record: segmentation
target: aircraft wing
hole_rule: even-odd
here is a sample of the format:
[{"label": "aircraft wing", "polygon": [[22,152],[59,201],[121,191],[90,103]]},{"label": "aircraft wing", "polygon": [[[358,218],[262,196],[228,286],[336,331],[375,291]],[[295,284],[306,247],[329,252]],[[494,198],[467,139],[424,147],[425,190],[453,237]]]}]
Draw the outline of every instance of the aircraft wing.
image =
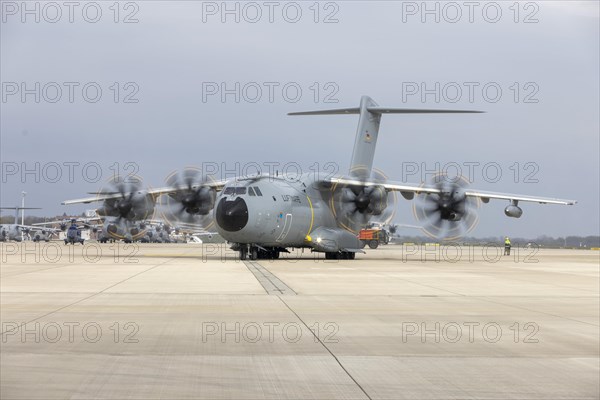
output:
[{"label": "aircraft wing", "polygon": [[[375,186],[382,186],[389,191],[396,191],[401,193],[403,197],[409,200],[421,193],[425,193],[429,194],[442,192],[438,188],[413,184],[395,183],[388,182],[384,183],[345,178],[330,178],[324,182],[335,185],[364,186],[362,187]],[[572,200],[514,194],[492,192],[475,190],[466,190],[464,194],[468,197],[478,198],[487,204],[490,199],[498,199],[511,201],[530,202],[545,204],[574,205],[578,201]]]},{"label": "aircraft wing", "polygon": [[423,229],[423,226],[414,225],[402,224],[392,224],[398,228],[416,229]]},{"label": "aircraft wing", "polygon": [[181,231],[189,233],[192,233],[199,236],[202,235],[216,235],[217,233],[218,232],[214,232],[206,231],[202,225],[189,223],[180,222],[175,225],[175,227]]},{"label": "aircraft wing", "polygon": [[48,225],[59,224],[63,223],[66,224],[70,224],[73,219],[76,223],[80,223],[87,224],[94,221],[102,221],[102,217],[92,217],[90,218],[69,218],[62,220],[49,221],[45,222],[35,223],[31,225],[36,226],[43,226]]},{"label": "aircraft wing", "polygon": [[32,224],[32,225],[36,227],[48,225],[57,224],[64,222],[62,221],[49,221],[47,222],[36,223]]},{"label": "aircraft wing", "polygon": [[188,232],[190,235],[199,236],[209,236],[210,239],[210,237],[218,235],[218,233],[217,232],[199,231],[190,231]]},{"label": "aircraft wing", "polygon": [[33,226],[17,224],[17,226],[21,229],[27,230],[30,231],[43,231],[41,230],[48,231],[53,233],[57,233],[62,231],[60,229],[52,228],[46,228],[39,226]]},{"label": "aircraft wing", "polygon": [[[65,205],[99,202],[109,200],[118,199],[122,197],[121,193],[115,192],[100,192],[95,195],[96,196],[64,201],[60,204]],[[168,187],[145,190],[141,190],[140,193],[145,193],[156,198],[164,194],[170,194],[189,189],[185,185],[180,187]],[[207,186],[219,191],[225,186],[226,182],[224,179],[219,181],[213,181],[205,183],[201,185],[193,185],[191,189],[195,189],[201,186]]]}]

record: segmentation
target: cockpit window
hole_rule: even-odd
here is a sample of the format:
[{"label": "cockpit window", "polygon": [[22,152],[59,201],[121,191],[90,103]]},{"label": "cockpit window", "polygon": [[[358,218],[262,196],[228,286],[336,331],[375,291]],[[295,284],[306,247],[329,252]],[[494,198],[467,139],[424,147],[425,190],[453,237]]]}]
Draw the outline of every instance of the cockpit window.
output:
[{"label": "cockpit window", "polygon": [[223,193],[225,195],[242,195],[246,194],[247,187],[238,187],[230,186],[232,187],[228,187],[224,188]]},{"label": "cockpit window", "polygon": [[262,196],[262,194],[259,188],[258,187],[254,187],[254,189],[256,193],[258,196]]},{"label": "cockpit window", "polygon": [[249,195],[251,196],[255,196],[255,193],[252,187],[249,187],[248,190]]}]

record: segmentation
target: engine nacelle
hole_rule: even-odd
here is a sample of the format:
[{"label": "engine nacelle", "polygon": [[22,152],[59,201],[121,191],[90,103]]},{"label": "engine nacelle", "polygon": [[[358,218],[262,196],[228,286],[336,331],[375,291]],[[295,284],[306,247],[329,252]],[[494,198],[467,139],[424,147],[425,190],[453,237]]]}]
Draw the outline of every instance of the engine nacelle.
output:
[{"label": "engine nacelle", "polygon": [[455,212],[451,212],[448,216],[448,218],[444,218],[442,219],[446,219],[450,221],[460,221],[462,218],[462,213]]},{"label": "engine nacelle", "polygon": [[388,206],[388,197],[387,192],[383,186],[376,186],[372,188],[369,194],[369,198],[370,202],[367,212],[373,215],[381,215]]},{"label": "engine nacelle", "polygon": [[519,207],[515,205],[510,205],[506,207],[504,211],[506,216],[514,218],[519,218],[523,215],[523,210]]},{"label": "engine nacelle", "polygon": [[[101,217],[114,216],[118,216],[118,213],[110,207],[107,207],[103,206],[97,209],[97,215]],[[65,230],[66,228],[66,223],[65,225]],[[62,229],[62,224],[61,227]]]},{"label": "engine nacelle", "polygon": [[116,235],[118,232],[118,226],[115,224],[112,223],[108,225],[106,229],[108,234],[112,234]]}]

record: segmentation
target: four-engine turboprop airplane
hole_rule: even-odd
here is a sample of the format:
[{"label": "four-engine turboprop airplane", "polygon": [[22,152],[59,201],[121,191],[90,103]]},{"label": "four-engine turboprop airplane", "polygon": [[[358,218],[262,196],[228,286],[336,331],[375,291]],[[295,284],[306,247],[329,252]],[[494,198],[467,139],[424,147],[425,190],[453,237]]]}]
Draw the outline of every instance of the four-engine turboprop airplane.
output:
[{"label": "four-engine turboprop airplane", "polygon": [[121,240],[128,244],[138,240],[144,236],[146,231],[143,221],[133,221],[111,217],[106,217],[102,225],[95,228],[97,233],[97,240],[102,243],[105,243],[109,241]]},{"label": "four-engine turboprop airplane", "polygon": [[138,240],[142,242],[153,243],[171,243],[171,232],[175,230],[167,224],[161,221],[152,221],[144,221],[141,226],[143,234]]},{"label": "four-engine turboprop airplane", "polygon": [[285,176],[259,175],[251,177],[241,177],[227,181],[191,180],[164,188],[144,191],[138,190],[101,193],[97,197],[66,201],[62,204],[86,203],[104,200],[103,212],[134,219],[153,210],[156,198],[166,194],[181,207],[180,212],[195,215],[206,215],[212,212],[218,233],[231,244],[232,249],[239,251],[241,259],[276,258],[288,248],[309,248],[317,252],[324,252],[327,259],[354,258],[357,252],[363,252],[355,231],[367,224],[371,217],[380,215],[388,206],[390,195],[398,192],[408,201],[419,195],[430,207],[424,209],[424,214],[442,226],[472,219],[473,212],[468,208],[472,201],[487,203],[493,198],[510,202],[503,212],[509,217],[519,218],[523,212],[518,203],[526,202],[571,205],[576,201],[541,197],[487,192],[462,188],[455,184],[419,185],[386,182],[372,176],[372,167],[382,114],[475,113],[479,111],[406,109],[380,107],[369,97],[363,95],[359,107],[340,109],[292,113],[288,115],[359,114],[349,177],[335,177],[310,173],[291,179]]},{"label": "four-engine turboprop airplane", "polygon": [[59,230],[51,228],[43,228],[39,226],[31,226],[19,224],[17,223],[18,219],[18,214],[20,210],[31,209],[39,209],[41,208],[19,207],[0,207],[0,209],[6,209],[15,210],[14,224],[4,224],[0,225],[0,241],[9,241],[11,240],[21,242],[25,236],[30,237],[32,241],[39,241],[43,240],[48,242],[53,234],[57,234]]}]

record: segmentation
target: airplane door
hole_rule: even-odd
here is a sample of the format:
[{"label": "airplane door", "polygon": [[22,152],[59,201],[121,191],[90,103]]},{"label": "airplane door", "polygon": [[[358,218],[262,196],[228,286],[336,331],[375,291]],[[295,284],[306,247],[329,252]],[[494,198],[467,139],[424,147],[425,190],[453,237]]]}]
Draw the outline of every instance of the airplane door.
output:
[{"label": "airplane door", "polygon": [[286,216],[283,229],[281,233],[277,239],[275,240],[278,242],[282,242],[288,234],[290,230],[292,223],[292,214],[288,213]]}]

